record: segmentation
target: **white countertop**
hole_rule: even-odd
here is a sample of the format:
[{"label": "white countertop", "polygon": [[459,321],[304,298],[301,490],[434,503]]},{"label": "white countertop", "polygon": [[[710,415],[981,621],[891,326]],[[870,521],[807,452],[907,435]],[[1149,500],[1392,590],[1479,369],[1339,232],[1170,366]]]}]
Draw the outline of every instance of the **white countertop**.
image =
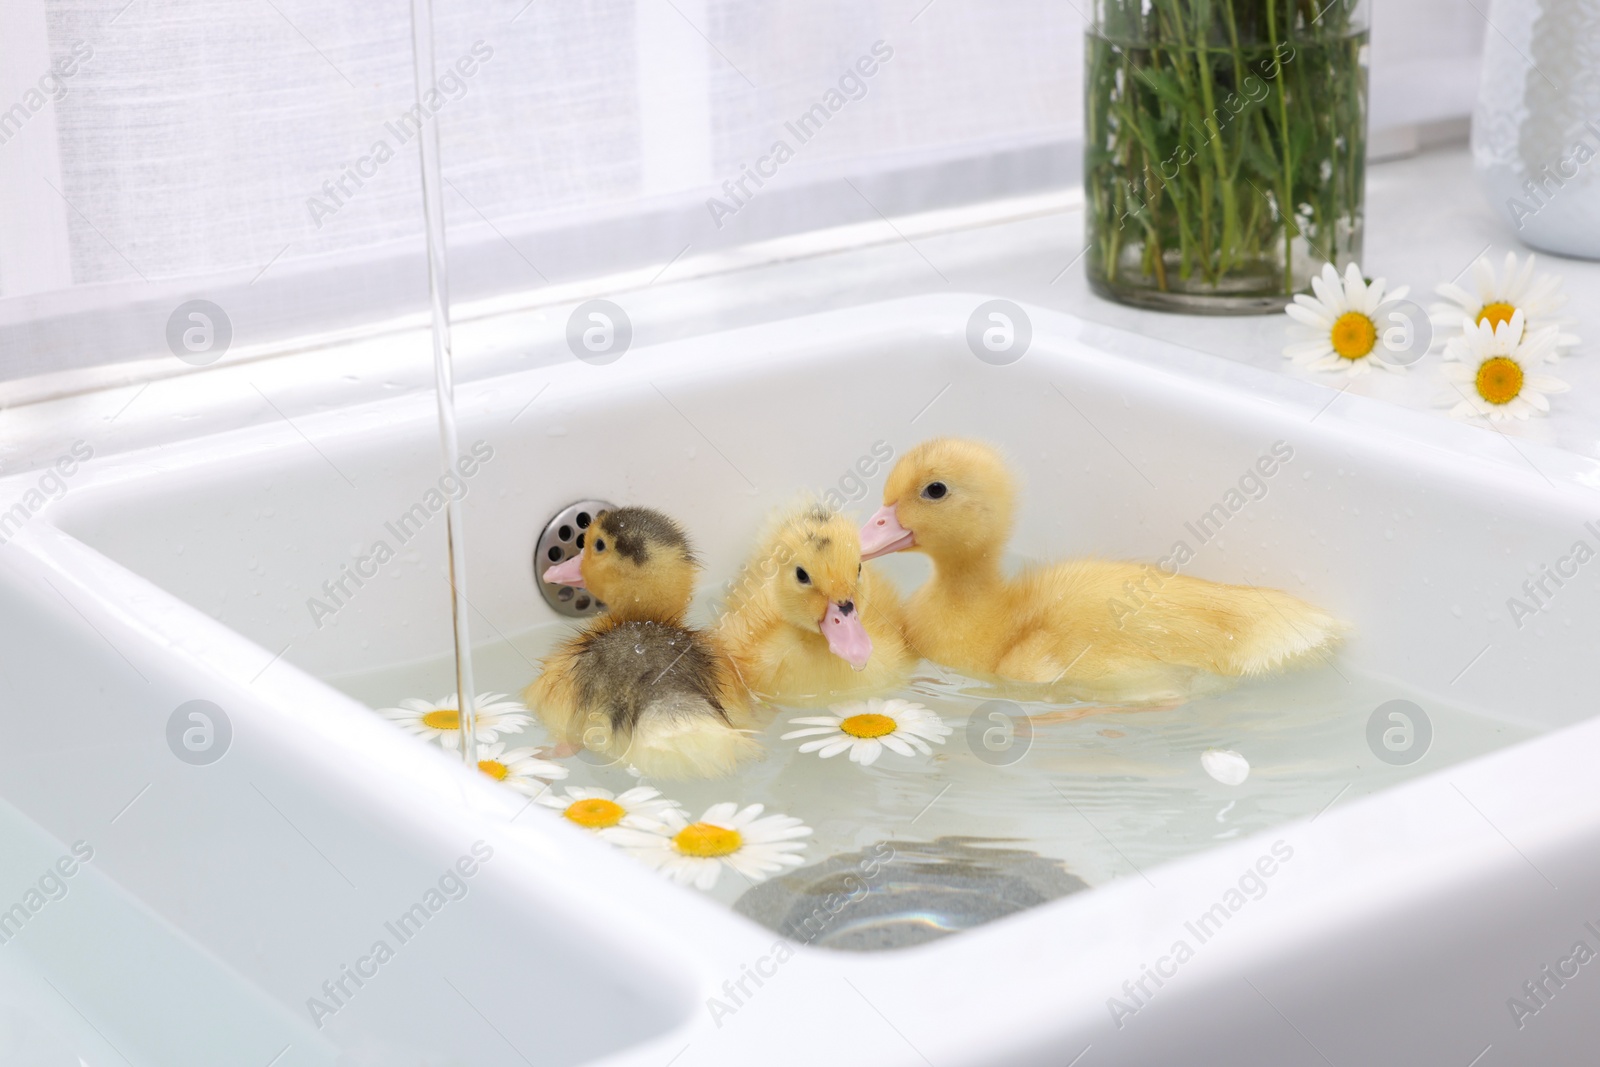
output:
[{"label": "white countertop", "polygon": [[[1276,372],[1302,374],[1280,354],[1287,337],[1287,316],[1201,317],[1144,311],[1107,302],[1090,293],[1084,271],[1082,196],[1074,191],[840,228],[579,283],[558,286],[455,309],[458,380],[471,380],[571,359],[564,342],[565,321],[574,303],[603,292],[622,305],[635,323],[635,345],[919,293],[950,291],[986,293],[1047,307]],[[290,351],[237,349],[209,368],[192,368],[165,354],[148,361],[0,385],[0,474],[10,475],[52,462],[81,437],[101,456],[152,444],[431,388],[431,357],[425,319],[418,315],[335,337],[310,338]],[[1463,277],[1480,254],[1500,259],[1508,249],[1526,252],[1478,193],[1465,145],[1453,145],[1369,168],[1365,273],[1411,287],[1413,299],[1428,307],[1435,284]],[[1564,276],[1573,331],[1585,341],[1555,370],[1573,389],[1552,399],[1551,417],[1497,426],[1509,449],[1531,439],[1600,460],[1600,361],[1585,353],[1600,341],[1600,263],[1540,256],[1541,267]],[[1309,375],[1329,388],[1426,409],[1445,393],[1436,351],[1402,375]]]}]

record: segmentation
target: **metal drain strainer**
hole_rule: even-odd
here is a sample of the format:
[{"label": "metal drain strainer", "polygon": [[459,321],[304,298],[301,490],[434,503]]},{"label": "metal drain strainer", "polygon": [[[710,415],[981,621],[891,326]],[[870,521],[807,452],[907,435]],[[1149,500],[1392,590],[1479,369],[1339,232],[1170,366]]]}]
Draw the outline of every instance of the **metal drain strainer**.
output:
[{"label": "metal drain strainer", "polygon": [[600,511],[614,509],[615,505],[601,500],[584,500],[572,504],[558,512],[547,524],[537,542],[533,556],[534,579],[546,603],[558,614],[569,617],[589,617],[605,609],[605,605],[597,600],[587,590],[545,582],[542,577],[546,569],[582,552],[586,531]]},{"label": "metal drain strainer", "polygon": [[751,888],[736,900],[735,910],[791,940],[847,951],[873,951],[906,947],[935,940],[1087,888],[1086,882],[1065,870],[1061,863],[1026,849],[1008,847],[1010,840],[951,836],[925,841],[890,840],[802,867]]}]

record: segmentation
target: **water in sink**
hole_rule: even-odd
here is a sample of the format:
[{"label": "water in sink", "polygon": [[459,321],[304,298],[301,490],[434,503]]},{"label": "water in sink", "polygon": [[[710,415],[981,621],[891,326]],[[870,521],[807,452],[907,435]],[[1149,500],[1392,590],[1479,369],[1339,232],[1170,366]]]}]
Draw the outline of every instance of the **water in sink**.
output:
[{"label": "water in sink", "polygon": [[[1023,700],[996,704],[1008,695],[924,661],[900,696],[936,710],[955,731],[930,757],[907,758],[886,752],[870,767],[798,752],[801,741],[781,741],[793,717],[819,714],[818,709],[780,709],[761,737],[769,756],[729,781],[654,783],[696,815],[715,802],[764,803],[769,812],[795,815],[815,829],[804,855],[808,865],[898,840],[920,848],[939,838],[987,839],[998,849],[1036,853],[1059,862],[1066,873],[1092,887],[1122,877],[1160,879],[1160,863],[1296,819],[1535,735],[1533,729],[1476,714],[1338,663],[1253,682],[1170,710],[1120,711],[1061,721],[1014,727],[992,713],[1046,716],[1071,706]],[[333,684],[374,708],[392,706],[405,697],[437,698],[451,691],[452,660],[441,658],[333,679]],[[480,690],[516,694],[531,680],[540,657],[570,630],[550,623],[475,651]],[[1406,766],[1380,760],[1367,741],[1373,711],[1392,700],[1410,700],[1426,713],[1433,735],[1424,755]],[[556,786],[593,785],[620,791],[635,782],[621,767],[597,765],[580,757],[565,761],[572,774]],[[1234,750],[1249,760],[1249,777],[1240,785],[1226,785],[1207,774],[1200,757],[1210,749]],[[712,894],[731,905],[752,887],[741,876],[725,870]],[[510,744],[543,744],[547,737],[537,723]],[[522,819],[549,816],[536,805]]]}]

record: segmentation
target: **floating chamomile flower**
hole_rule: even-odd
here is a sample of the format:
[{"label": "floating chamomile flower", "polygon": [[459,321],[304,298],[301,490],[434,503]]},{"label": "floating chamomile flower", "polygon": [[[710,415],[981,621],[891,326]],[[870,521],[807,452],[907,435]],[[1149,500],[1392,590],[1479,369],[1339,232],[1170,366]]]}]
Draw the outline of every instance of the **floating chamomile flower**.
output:
[{"label": "floating chamomile flower", "polygon": [[734,802],[715,804],[693,823],[677,808],[665,812],[655,829],[639,829],[620,826],[599,831],[602,837],[681,884],[692,884],[705,891],[715,887],[724,866],[733,869],[753,883],[763,881],[772,874],[801,863],[805,842],[797,840],[814,832],[797,818],[783,815],[761,816],[763,805],[757,803],[740,810]]},{"label": "floating chamomile flower", "polygon": [[1312,331],[1311,337],[1288,344],[1282,352],[1298,365],[1311,370],[1343,372],[1351,376],[1366,374],[1374,364],[1392,371],[1404,370],[1401,365],[1384,360],[1378,351],[1380,336],[1377,314],[1381,305],[1403,299],[1409,290],[1403,285],[1385,294],[1386,280],[1378,277],[1369,286],[1363,280],[1358,264],[1350,263],[1342,279],[1332,264],[1325,264],[1321,274],[1311,280],[1316,297],[1298,293],[1284,311],[1298,324]]},{"label": "floating chamomile flower", "polygon": [[931,754],[929,743],[940,744],[953,732],[936,714],[921,705],[898,699],[885,700],[873,699],[867,702],[835,707],[836,715],[801,717],[790,720],[790,725],[808,727],[783,734],[782,740],[811,737],[798,748],[801,753],[817,752],[821,758],[828,758],[848,750],[851,761],[867,766],[873,764],[886,748],[905,757],[919,751],[925,755]]},{"label": "floating chamomile flower", "polygon": [[592,830],[603,830],[621,826],[637,829],[652,829],[662,822],[669,811],[682,813],[678,803],[664,797],[654,788],[639,786],[617,795],[605,789],[584,787],[568,787],[565,796],[558,797],[552,790],[539,797],[539,803],[559,811],[565,818],[581,827]]},{"label": "floating chamomile flower", "polygon": [[[1475,324],[1487,323],[1492,327],[1509,322],[1516,312],[1523,312],[1525,331],[1530,335],[1551,327],[1556,327],[1551,355],[1552,361],[1560,355],[1560,349],[1577,344],[1580,338],[1560,331],[1567,321],[1554,318],[1555,313],[1565,301],[1560,277],[1549,273],[1534,276],[1535,257],[1530,254],[1520,267],[1516,253],[1507,252],[1503,274],[1498,274],[1485,258],[1480,257],[1473,265],[1473,286],[1471,290],[1452,283],[1441,283],[1435,290],[1448,302],[1434,305],[1430,310],[1441,321],[1453,327],[1464,319]],[[1459,350],[1464,341],[1464,335],[1446,341],[1446,354],[1450,355]]]},{"label": "floating chamomile flower", "polygon": [[[459,702],[455,693],[434,703],[416,698],[403,699],[398,708],[381,709],[378,713],[395,722],[412,735],[438,740],[447,750],[459,751],[461,747]],[[475,702],[475,734],[478,741],[493,742],[503,733],[518,732],[533,721],[522,704],[496,692],[477,695]]]},{"label": "floating chamomile flower", "polygon": [[1558,339],[1558,327],[1548,326],[1537,332],[1527,331],[1520,308],[1506,321],[1495,324],[1465,320],[1459,346],[1447,351],[1447,359],[1439,370],[1455,391],[1445,397],[1445,403],[1455,402],[1450,414],[1464,417],[1483,416],[1493,421],[1520,419],[1549,412],[1548,394],[1564,392],[1570,387],[1562,380],[1539,373],[1552,359]]},{"label": "floating chamomile flower", "polygon": [[540,751],[529,746],[507,751],[504,742],[478,745],[478,767],[483,773],[526,795],[538,797],[549,791],[548,781],[567,778],[569,771],[566,767],[542,758]]}]

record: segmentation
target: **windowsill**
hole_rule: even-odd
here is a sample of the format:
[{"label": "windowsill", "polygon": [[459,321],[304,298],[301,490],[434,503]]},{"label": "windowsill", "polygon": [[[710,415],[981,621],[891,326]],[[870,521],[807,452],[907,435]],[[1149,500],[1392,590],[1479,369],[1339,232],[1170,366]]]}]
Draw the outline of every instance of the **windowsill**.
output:
[{"label": "windowsill", "polygon": [[[634,323],[634,346],[919,293],[953,290],[996,293],[1266,369],[1287,372],[1284,316],[1213,318],[1148,312],[1109,303],[1090,294],[1082,266],[1082,190],[1070,191],[865,223],[776,240],[583,282],[457,306],[454,336],[459,380],[476,380],[570,359],[565,340],[566,318],[574,304],[602,292],[623,306]],[[425,318],[411,316],[340,335],[303,338],[291,348],[231,351],[222,363],[199,370],[171,361],[126,364],[0,385],[10,452],[3,459],[8,474],[49,463],[79,437],[102,455],[432,388],[431,345]],[[1458,143],[1369,168],[1365,273],[1411,286],[1413,299],[1428,306],[1434,285],[1462,275],[1478,255],[1525,251],[1484,203],[1471,176],[1468,150]],[[1499,426],[1507,438],[1541,441],[1587,457],[1600,457],[1600,365],[1580,349],[1556,370],[1573,388],[1554,400],[1550,418]],[[1593,344],[1600,324],[1600,263],[1540,256],[1541,266],[1564,276],[1573,331]],[[1426,409],[1442,389],[1434,354],[1403,375],[1367,375],[1347,390]],[[1346,385],[1343,378],[1318,376],[1335,391]]]}]

